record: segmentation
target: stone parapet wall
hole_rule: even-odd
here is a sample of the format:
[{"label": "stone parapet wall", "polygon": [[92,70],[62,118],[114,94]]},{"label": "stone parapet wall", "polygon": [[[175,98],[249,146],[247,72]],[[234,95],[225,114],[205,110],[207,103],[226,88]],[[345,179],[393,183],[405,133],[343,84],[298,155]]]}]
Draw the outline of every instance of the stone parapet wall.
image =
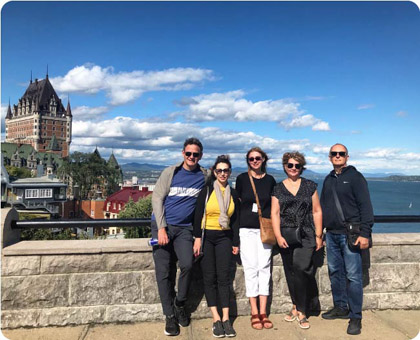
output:
[{"label": "stone parapet wall", "polygon": [[[123,240],[43,241],[24,241],[5,247],[2,251],[2,286],[1,290],[2,318],[2,328],[34,327],[76,325],[91,323],[132,322],[163,319],[155,277],[151,250],[146,239],[128,239]],[[364,309],[420,309],[420,234],[374,234],[374,246],[371,250],[371,263],[366,279]],[[272,298],[270,302],[271,313],[282,313],[290,310],[291,305],[280,256],[276,251],[273,258],[272,279]],[[245,293],[245,286],[242,266],[236,262],[232,262],[232,293],[231,310],[233,314],[248,315],[250,311]],[[195,265],[188,304],[193,318],[209,317],[210,313],[204,300],[201,274],[199,266]],[[332,303],[326,260],[319,255],[319,267],[316,274],[319,292],[319,299],[323,310],[330,308]]]}]

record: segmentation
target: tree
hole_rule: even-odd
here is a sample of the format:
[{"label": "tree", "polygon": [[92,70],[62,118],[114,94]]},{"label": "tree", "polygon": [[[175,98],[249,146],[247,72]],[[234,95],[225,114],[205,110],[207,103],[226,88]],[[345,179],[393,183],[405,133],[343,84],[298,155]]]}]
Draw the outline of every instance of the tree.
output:
[{"label": "tree", "polygon": [[[147,196],[147,197],[140,199],[136,202],[135,202],[130,198],[129,202],[125,205],[124,210],[120,212],[119,217],[121,219],[147,218],[151,218],[152,210],[152,205],[151,201],[152,195]],[[124,227],[123,229],[125,232],[125,238],[136,238],[151,237],[151,230],[150,226],[146,227],[136,227],[128,228]]]},{"label": "tree", "polygon": [[31,172],[29,169],[25,168],[21,168],[8,165],[5,166],[5,167],[9,175],[9,176],[17,178],[29,178],[33,176],[31,176]]},{"label": "tree", "polygon": [[91,153],[74,152],[70,156],[65,158],[62,165],[58,170],[58,175],[63,178],[68,177],[72,178],[73,185],[78,185],[80,190],[80,199],[87,199],[93,197],[97,189],[102,190],[105,197],[113,193],[116,189],[115,184],[115,180],[120,174],[118,170],[107,165],[106,161],[102,159],[96,149],[95,152]]}]

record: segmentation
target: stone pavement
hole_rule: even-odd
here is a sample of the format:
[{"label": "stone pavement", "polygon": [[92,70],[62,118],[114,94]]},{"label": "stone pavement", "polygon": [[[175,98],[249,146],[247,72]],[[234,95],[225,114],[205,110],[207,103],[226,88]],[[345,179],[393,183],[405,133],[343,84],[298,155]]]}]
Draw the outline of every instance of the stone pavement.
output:
[{"label": "stone pavement", "polygon": [[[364,312],[362,334],[358,336],[350,336],[346,334],[348,320],[324,320],[320,317],[310,317],[311,329],[303,330],[299,328],[297,322],[283,322],[284,315],[279,314],[271,315],[270,319],[274,322],[274,328],[270,330],[253,330],[250,326],[249,317],[241,316],[236,319],[233,324],[237,332],[237,340],[280,340],[284,339],[293,340],[321,340],[353,339],[362,340],[366,339],[373,340],[400,340],[413,339],[420,340],[420,310],[373,310]],[[53,327],[26,329],[2,330],[4,337],[13,340],[138,340],[166,339],[193,340],[214,339],[211,332],[211,319],[193,319],[191,325],[187,328],[181,328],[181,334],[177,337],[167,337],[163,334],[164,322],[150,322],[126,324],[100,324],[69,327]]]}]

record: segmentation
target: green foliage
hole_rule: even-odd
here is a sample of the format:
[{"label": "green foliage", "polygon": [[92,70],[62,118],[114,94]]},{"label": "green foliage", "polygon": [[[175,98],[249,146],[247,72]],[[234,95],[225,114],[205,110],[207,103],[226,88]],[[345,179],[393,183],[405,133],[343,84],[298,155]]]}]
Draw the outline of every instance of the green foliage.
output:
[{"label": "green foliage", "polygon": [[[131,199],[125,206],[123,211],[120,212],[119,217],[121,219],[148,218],[151,218],[152,210],[152,205],[151,201],[152,195],[146,197],[135,202]],[[125,238],[143,238],[151,236],[151,231],[150,226],[148,227],[122,228],[125,232]]]},{"label": "green foliage", "polygon": [[[73,233],[72,229],[63,229],[58,232],[54,231],[50,228],[46,229],[38,229],[32,228],[26,229],[21,231],[21,240],[70,240],[77,239],[76,233]],[[42,220],[42,219],[46,220],[50,220],[50,215],[46,214],[26,213],[19,213],[19,220],[30,220],[37,219]],[[84,239],[83,234],[80,238]],[[42,223],[42,221],[39,222]]]},{"label": "green foliage", "polygon": [[63,163],[58,170],[58,175],[61,177],[70,176],[73,180],[73,184],[78,184],[80,191],[80,199],[86,199],[93,195],[88,195],[97,187],[102,189],[105,196],[107,196],[118,190],[118,179],[120,176],[119,170],[114,167],[107,166],[106,161],[100,157],[96,152],[90,153],[75,152],[63,160]]},{"label": "green foliage", "polygon": [[5,167],[9,175],[10,176],[18,178],[28,178],[32,177],[31,172],[29,169],[23,167],[21,168],[8,165],[5,166]]}]

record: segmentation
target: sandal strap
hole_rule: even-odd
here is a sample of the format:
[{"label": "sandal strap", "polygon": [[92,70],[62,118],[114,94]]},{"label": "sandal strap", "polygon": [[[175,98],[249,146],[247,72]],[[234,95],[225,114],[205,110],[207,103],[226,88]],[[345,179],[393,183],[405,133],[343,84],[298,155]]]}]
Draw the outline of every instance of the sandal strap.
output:
[{"label": "sandal strap", "polygon": [[304,322],[308,323],[309,323],[309,322],[305,316],[304,318],[300,319],[298,319],[299,324],[306,323]]}]

